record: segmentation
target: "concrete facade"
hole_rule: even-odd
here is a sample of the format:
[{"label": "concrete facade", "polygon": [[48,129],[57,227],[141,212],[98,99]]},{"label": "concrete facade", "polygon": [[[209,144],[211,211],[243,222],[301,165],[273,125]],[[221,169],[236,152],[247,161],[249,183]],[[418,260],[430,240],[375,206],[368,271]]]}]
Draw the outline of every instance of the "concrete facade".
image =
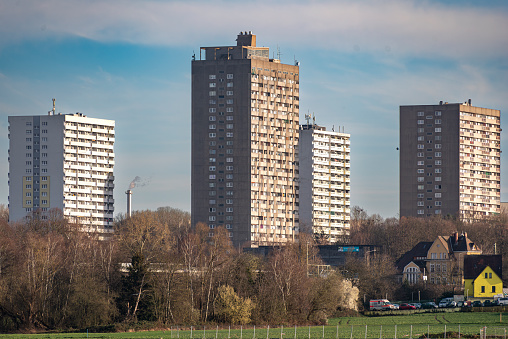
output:
[{"label": "concrete facade", "polygon": [[300,177],[299,198],[300,227],[301,231],[311,233],[325,241],[333,243],[343,239],[349,235],[350,222],[350,135],[332,131],[326,131],[326,128],[312,124],[300,125],[299,152],[299,173]]},{"label": "concrete facade", "polygon": [[400,106],[400,216],[427,217],[435,215],[456,216],[470,221],[500,212],[500,111],[472,106],[470,102],[463,103],[442,103],[435,105]]},{"label": "concrete facade", "polygon": [[114,160],[115,122],[110,120],[89,118],[80,113],[72,114],[54,114],[54,110],[45,116],[9,116],[9,221],[20,221],[24,218],[36,215],[43,219],[47,219],[50,210],[56,208],[62,210],[64,216],[72,223],[77,223],[86,230],[110,233],[112,230],[114,206],[113,194],[114,182],[113,170]]},{"label": "concrete facade", "polygon": [[297,154],[299,115],[299,66],[282,64],[276,59],[269,59],[269,48],[256,46],[256,36],[249,32],[242,32],[237,37],[237,46],[201,47],[199,59],[192,60],[192,143],[191,216],[193,227],[199,222],[207,224],[212,235],[217,226],[225,226],[235,246],[247,245],[254,246],[283,243],[294,238],[298,231],[298,175]]}]

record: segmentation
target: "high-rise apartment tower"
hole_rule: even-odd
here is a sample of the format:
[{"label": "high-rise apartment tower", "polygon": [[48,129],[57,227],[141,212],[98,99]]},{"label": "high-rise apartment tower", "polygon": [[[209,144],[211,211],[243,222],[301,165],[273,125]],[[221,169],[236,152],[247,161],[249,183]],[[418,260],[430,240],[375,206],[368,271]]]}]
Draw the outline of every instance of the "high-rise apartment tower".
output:
[{"label": "high-rise apartment tower", "polygon": [[350,135],[333,131],[326,131],[325,127],[307,123],[300,126],[299,151],[299,174],[300,178],[299,193],[299,212],[300,228],[302,232],[312,233],[316,236],[333,243],[342,240],[349,235],[350,223]]},{"label": "high-rise apartment tower", "polygon": [[54,110],[45,115],[37,116],[9,116],[9,217],[11,221],[18,221],[27,216],[35,215],[46,220],[50,210],[56,208],[62,210],[64,216],[72,223],[77,223],[84,230],[108,233],[112,231],[114,204],[113,197],[114,179],[113,175],[114,157],[115,121],[89,118],[80,113],[72,114],[55,114]]},{"label": "high-rise apartment tower", "polygon": [[293,239],[298,230],[298,177],[297,154],[299,115],[299,64],[291,65],[282,64],[278,59],[269,59],[269,47],[256,47],[256,36],[249,31],[238,34],[236,46],[201,47],[199,58],[192,61],[192,183],[191,204],[192,224],[203,223],[209,227],[211,235],[218,226],[225,226],[235,246],[246,245],[254,246],[281,243]]},{"label": "high-rise apartment tower", "polygon": [[400,106],[400,215],[419,217],[438,215],[459,217],[463,220],[474,220],[500,212],[500,111],[472,106],[470,101],[463,103],[441,103],[437,105]]}]

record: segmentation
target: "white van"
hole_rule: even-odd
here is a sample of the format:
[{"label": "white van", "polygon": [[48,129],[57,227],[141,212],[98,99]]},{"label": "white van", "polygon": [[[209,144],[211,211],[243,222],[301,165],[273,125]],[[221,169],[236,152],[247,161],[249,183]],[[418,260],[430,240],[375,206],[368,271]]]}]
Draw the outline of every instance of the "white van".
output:
[{"label": "white van", "polygon": [[374,300],[370,300],[370,305],[369,309],[372,310],[388,310],[393,309],[395,308],[393,304],[391,304],[389,300],[385,299],[376,299]]}]

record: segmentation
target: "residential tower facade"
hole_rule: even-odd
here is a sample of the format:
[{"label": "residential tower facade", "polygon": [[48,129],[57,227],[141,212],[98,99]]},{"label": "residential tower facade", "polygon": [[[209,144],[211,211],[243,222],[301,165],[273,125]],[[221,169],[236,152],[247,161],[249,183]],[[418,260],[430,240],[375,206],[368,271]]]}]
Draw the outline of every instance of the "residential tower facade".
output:
[{"label": "residential tower facade", "polygon": [[349,235],[350,223],[350,134],[328,131],[323,127],[310,123],[300,126],[299,151],[299,175],[300,179],[299,194],[300,203],[299,210],[300,230],[311,233],[325,241],[333,243],[343,239]]},{"label": "residential tower facade", "polygon": [[400,106],[400,216],[428,217],[433,215],[456,216],[470,221],[494,214],[500,213],[500,111],[496,110],[472,106],[470,101],[463,103],[441,103],[437,105]]},{"label": "residential tower facade", "polygon": [[200,222],[208,226],[211,235],[217,226],[225,226],[235,246],[246,245],[255,246],[283,243],[294,238],[298,231],[298,176],[297,153],[299,117],[299,66],[283,64],[277,59],[269,59],[269,47],[256,47],[256,36],[249,32],[242,32],[237,37],[237,46],[201,47],[199,59],[192,60],[192,165],[191,204],[192,226]]},{"label": "residential tower facade", "polygon": [[53,109],[48,115],[34,116],[9,116],[9,221],[18,221],[28,216],[37,215],[46,220],[50,210],[56,208],[62,210],[63,214],[70,222],[79,224],[82,229],[107,233],[112,231],[114,206],[113,194],[114,182],[113,170],[114,162],[115,121],[91,118],[80,113],[72,114],[55,114]]}]

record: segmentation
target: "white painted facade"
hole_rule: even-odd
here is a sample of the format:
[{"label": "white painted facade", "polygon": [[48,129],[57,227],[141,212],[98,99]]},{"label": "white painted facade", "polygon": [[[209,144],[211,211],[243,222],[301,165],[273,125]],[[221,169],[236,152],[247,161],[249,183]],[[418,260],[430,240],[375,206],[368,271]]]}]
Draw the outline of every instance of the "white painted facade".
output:
[{"label": "white painted facade", "polygon": [[52,110],[47,116],[9,116],[9,213],[10,221],[19,221],[35,213],[43,219],[47,219],[50,210],[56,208],[62,210],[63,214],[70,222],[80,224],[83,229],[107,233],[112,231],[114,204],[113,196],[114,180],[113,172],[114,162],[115,121],[91,118],[80,113],[72,114],[54,114]]},{"label": "white painted facade", "polygon": [[323,127],[308,124],[300,126],[299,147],[299,202],[300,230],[304,232],[311,232],[317,236],[323,236],[331,242],[335,242],[342,237],[349,235],[350,223],[350,134],[328,131]]}]

